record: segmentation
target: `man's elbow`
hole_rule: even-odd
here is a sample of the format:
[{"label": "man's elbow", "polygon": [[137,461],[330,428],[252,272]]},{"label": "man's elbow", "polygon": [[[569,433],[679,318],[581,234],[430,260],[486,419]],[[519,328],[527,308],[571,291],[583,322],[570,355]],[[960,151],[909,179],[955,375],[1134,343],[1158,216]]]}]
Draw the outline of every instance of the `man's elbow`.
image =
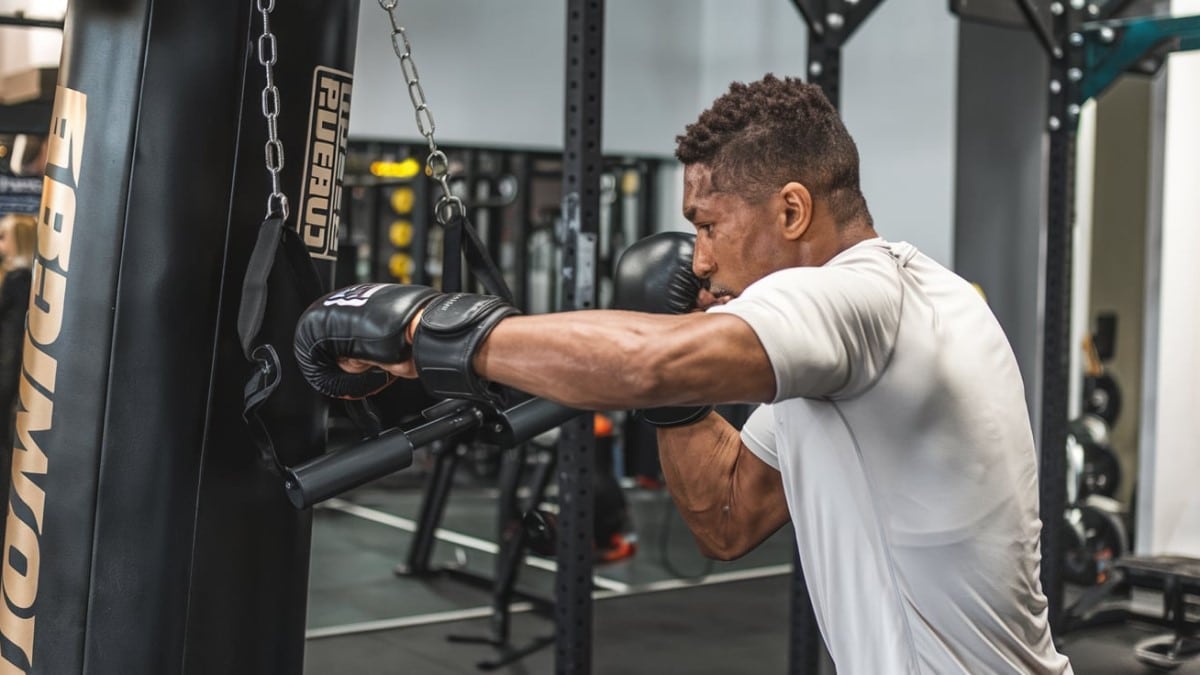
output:
[{"label": "man's elbow", "polygon": [[697,544],[701,554],[707,558],[718,561],[727,562],[739,559],[751,551],[755,547],[747,542],[727,539],[707,539],[696,537]]}]

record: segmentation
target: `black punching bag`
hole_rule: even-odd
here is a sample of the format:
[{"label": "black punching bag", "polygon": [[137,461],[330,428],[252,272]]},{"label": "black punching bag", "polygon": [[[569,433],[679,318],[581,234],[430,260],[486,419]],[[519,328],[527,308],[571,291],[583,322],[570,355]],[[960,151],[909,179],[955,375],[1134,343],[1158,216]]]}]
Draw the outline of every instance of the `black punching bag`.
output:
[{"label": "black punching bag", "polygon": [[[60,79],[54,107],[17,419],[0,604],[0,673],[300,673],[302,668],[311,518],[288,504],[280,478],[267,468],[241,415],[243,386],[250,370],[239,345],[236,325],[242,282],[271,190],[264,161],[263,70],[255,50],[263,25],[254,0],[71,0],[66,19]],[[279,131],[286,154],[282,186],[293,208],[289,224],[301,232],[326,280],[334,247],[358,7],[358,0],[295,0],[279,3],[270,17],[278,49]],[[325,406],[285,364],[281,386],[264,410],[282,460],[291,465],[324,451]],[[289,304],[301,302],[285,270],[274,270],[262,339],[274,342],[285,359],[290,352]]]}]

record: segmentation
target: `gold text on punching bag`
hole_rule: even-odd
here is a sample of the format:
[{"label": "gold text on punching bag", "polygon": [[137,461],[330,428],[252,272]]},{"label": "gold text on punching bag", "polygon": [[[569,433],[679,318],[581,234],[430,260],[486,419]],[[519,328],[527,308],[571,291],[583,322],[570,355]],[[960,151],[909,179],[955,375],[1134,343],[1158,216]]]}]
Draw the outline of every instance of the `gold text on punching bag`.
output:
[{"label": "gold text on punching bag", "polygon": [[314,71],[313,85],[300,204],[297,215],[297,229],[313,258],[335,260],[337,253],[339,218],[348,134],[352,85],[352,76],[348,73],[319,65]]},{"label": "gold text on punching bag", "polygon": [[37,598],[41,565],[40,546],[45,510],[45,477],[48,472],[48,459],[39,442],[52,427],[57,366],[52,349],[59,337],[76,214],[76,200],[86,125],[86,94],[58,86],[52,116],[42,200],[38,218],[37,249],[32,272],[32,287],[23,353],[11,476],[12,484],[0,578],[3,601],[0,605],[0,633],[17,650],[5,649],[0,660],[0,675],[25,672],[32,667]]}]

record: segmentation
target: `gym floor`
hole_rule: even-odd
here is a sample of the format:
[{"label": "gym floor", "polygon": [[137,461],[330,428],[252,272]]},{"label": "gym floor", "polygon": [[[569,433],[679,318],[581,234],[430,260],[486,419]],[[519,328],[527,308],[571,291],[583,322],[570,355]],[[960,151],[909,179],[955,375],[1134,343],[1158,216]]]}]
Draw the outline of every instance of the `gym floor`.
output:
[{"label": "gym floor", "polygon": [[[407,557],[422,496],[420,473],[401,474],[330,501],[315,511],[306,649],[306,675],[465,674],[482,671],[477,666],[503,657],[506,651],[483,644],[450,641],[450,637],[490,637],[490,598],[488,588],[464,580],[463,575],[449,571],[419,578],[398,576],[393,571]],[[740,561],[711,563],[700,557],[665,491],[626,489],[636,525],[639,549],[631,559],[595,567],[593,673],[787,673],[792,532],[786,527]],[[497,492],[484,481],[461,480],[454,486],[432,556],[435,568],[491,578],[494,563]],[[1059,641],[1078,675],[1139,674],[1160,672],[1135,661],[1132,646],[1139,640],[1164,631],[1150,626],[1109,626],[1069,634]],[[516,649],[554,634],[554,622],[517,598],[510,628],[510,643]],[[519,575],[518,591],[537,597],[553,598],[554,561],[531,556]],[[514,674],[553,673],[553,644],[492,672]],[[1200,660],[1173,670],[1180,675],[1200,675]]]}]

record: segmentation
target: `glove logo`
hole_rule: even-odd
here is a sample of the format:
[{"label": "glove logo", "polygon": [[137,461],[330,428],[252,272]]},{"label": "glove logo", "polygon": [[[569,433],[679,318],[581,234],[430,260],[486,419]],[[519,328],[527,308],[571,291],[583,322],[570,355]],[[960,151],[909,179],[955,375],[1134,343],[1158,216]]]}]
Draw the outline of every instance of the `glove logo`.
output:
[{"label": "glove logo", "polygon": [[366,304],[370,297],[383,288],[386,284],[358,284],[341,290],[327,297],[323,303],[324,306],[360,307]]}]

